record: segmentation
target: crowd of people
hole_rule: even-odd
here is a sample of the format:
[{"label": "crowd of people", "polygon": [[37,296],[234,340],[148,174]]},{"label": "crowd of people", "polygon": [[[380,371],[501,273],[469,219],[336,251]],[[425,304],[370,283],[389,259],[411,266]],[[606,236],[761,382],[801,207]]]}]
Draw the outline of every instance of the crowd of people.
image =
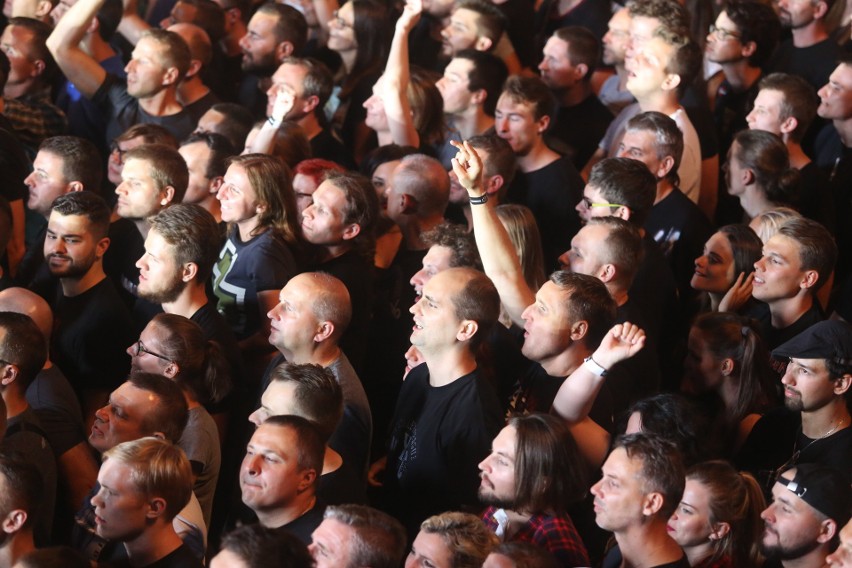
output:
[{"label": "crowd of people", "polygon": [[7,0],[0,47],[0,340],[0,566],[427,568],[581,567],[812,568],[852,565],[852,171],[852,4],[839,0],[685,0],[420,0],[155,0]]}]

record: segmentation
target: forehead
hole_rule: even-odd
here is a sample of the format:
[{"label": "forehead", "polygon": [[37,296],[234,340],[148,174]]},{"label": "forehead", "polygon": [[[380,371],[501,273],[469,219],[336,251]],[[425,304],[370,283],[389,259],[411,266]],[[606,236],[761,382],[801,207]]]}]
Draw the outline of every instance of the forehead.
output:
[{"label": "forehead", "polygon": [[575,236],[575,242],[582,243],[597,244],[603,246],[610,230],[604,225],[597,223],[592,223],[583,226]]},{"label": "forehead", "polygon": [[343,191],[330,180],[324,180],[317,188],[313,196],[315,201],[322,201],[324,204],[333,205],[340,209],[342,209],[345,204],[346,198]]},{"label": "forehead", "polygon": [[25,47],[34,41],[34,34],[28,29],[24,27],[15,25],[7,25],[2,34],[2,42],[16,47]]},{"label": "forehead", "polygon": [[837,83],[847,89],[852,89],[852,65],[841,63],[832,73],[829,81]]},{"label": "forehead", "polygon": [[511,457],[515,456],[517,436],[517,432],[516,428],[510,425],[503,428],[498,434],[492,442],[492,446],[494,450]]},{"label": "forehead", "polygon": [[277,23],[278,18],[275,15],[262,12],[257,12],[251,18],[248,26],[253,32],[257,33],[261,32],[266,33],[271,33],[272,29]]},{"label": "forehead", "polygon": [[717,18],[716,23],[717,27],[721,27],[728,31],[740,31],[739,28],[733,20],[732,21],[725,11],[722,11]]},{"label": "forehead", "polygon": [[794,260],[798,257],[799,249],[798,243],[794,240],[784,235],[776,234],[768,240],[764,247],[764,252],[766,255],[773,254],[783,257],[788,261]]},{"label": "forehead", "polygon": [[159,255],[173,252],[173,247],[165,239],[161,234],[154,229],[151,229],[146,238],[144,244],[144,248],[149,252],[153,252]]},{"label": "forehead", "polygon": [[257,451],[268,451],[283,456],[287,456],[295,453],[296,447],[294,431],[289,427],[284,427],[265,423],[259,426],[251,438],[250,443]]},{"label": "forehead", "polygon": [[64,215],[56,211],[51,211],[48,223],[48,229],[54,233],[59,234],[68,234],[81,235],[88,234],[90,230],[90,224],[87,218],[82,215]]},{"label": "forehead", "polygon": [[633,147],[642,149],[648,151],[654,149],[656,137],[654,132],[642,129],[627,129],[623,137],[623,144],[627,147]]},{"label": "forehead", "polygon": [[472,10],[465,8],[458,8],[452,13],[451,20],[455,23],[463,23],[471,26],[475,26],[479,18],[479,14]]},{"label": "forehead", "polygon": [[716,252],[724,252],[730,254],[734,253],[727,235],[721,232],[715,232],[706,243],[706,247]]},{"label": "forehead", "polygon": [[615,12],[609,21],[608,25],[609,29],[617,31],[626,31],[629,29],[631,22],[631,18],[627,9],[623,8]]},{"label": "forehead", "polygon": [[468,78],[469,74],[473,69],[473,62],[466,58],[457,58],[452,59],[445,69],[445,75],[454,74],[466,79]]},{"label": "forehead", "polygon": [[551,36],[547,41],[543,50],[545,54],[554,57],[558,57],[567,58],[568,56],[570,46],[569,43],[555,36]]},{"label": "forehead", "polygon": [[160,55],[161,47],[158,41],[150,37],[144,37],[139,40],[133,51],[133,56],[144,56],[155,57]]},{"label": "forehead", "polygon": [[33,163],[34,167],[41,168],[60,168],[64,166],[64,161],[63,157],[50,151],[44,150],[39,150]]},{"label": "forehead", "polygon": [[762,106],[768,108],[779,108],[784,100],[784,96],[781,91],[773,89],[761,89],[758,94],[755,100],[755,106]]},{"label": "forehead", "polygon": [[264,406],[273,411],[273,415],[282,414],[288,414],[291,412],[282,412],[290,409],[289,402],[295,399],[296,383],[292,381],[273,380],[264,392],[262,398],[262,402]]},{"label": "forehead", "polygon": [[292,87],[301,86],[307,73],[307,69],[301,65],[297,65],[290,63],[282,63],[272,77],[274,83],[283,83]]},{"label": "forehead", "polygon": [[182,145],[178,150],[181,155],[187,162],[191,160],[205,160],[209,157],[210,149],[206,143],[202,141],[197,141],[191,143]]},{"label": "forehead", "polygon": [[423,265],[432,265],[439,266],[445,269],[449,268],[453,253],[452,249],[439,245],[432,245],[423,259]]},{"label": "forehead", "polygon": [[651,38],[655,30],[660,26],[660,22],[658,19],[645,16],[633,16],[629,22],[629,29],[631,36],[635,36],[640,39],[646,40]]},{"label": "forehead", "polygon": [[603,471],[605,475],[612,475],[624,478],[633,478],[637,477],[641,470],[641,461],[638,459],[631,458],[623,447],[619,447],[612,451],[603,466]]},{"label": "forehead", "polygon": [[159,398],[152,392],[138,388],[129,382],[125,382],[110,395],[110,403],[119,404],[123,406],[141,406],[146,408],[157,403]]},{"label": "forehead", "polygon": [[498,109],[505,113],[510,113],[522,115],[526,115],[532,117],[534,114],[534,106],[532,103],[514,99],[511,95],[504,93],[499,96],[497,105]]},{"label": "forehead", "polygon": [[536,299],[546,304],[550,310],[560,314],[566,307],[570,300],[570,294],[568,291],[561,289],[558,285],[553,282],[548,280],[540,288],[536,295]]},{"label": "forehead", "polygon": [[437,296],[439,295],[445,298],[454,298],[461,287],[461,283],[456,272],[441,271],[427,282],[424,287],[424,295]]},{"label": "forehead", "polygon": [[292,303],[296,300],[312,300],[316,287],[312,279],[304,275],[299,275],[291,278],[281,291],[279,297],[282,301],[286,300]]}]

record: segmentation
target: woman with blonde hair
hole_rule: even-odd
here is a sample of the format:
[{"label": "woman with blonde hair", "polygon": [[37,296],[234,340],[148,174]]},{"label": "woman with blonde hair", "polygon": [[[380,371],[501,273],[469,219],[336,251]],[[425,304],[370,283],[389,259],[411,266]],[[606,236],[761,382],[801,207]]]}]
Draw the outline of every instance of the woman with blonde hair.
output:
[{"label": "woman with blonde hair", "polygon": [[479,517],[471,514],[458,512],[446,512],[424,520],[405,562],[405,568],[480,568],[492,549],[498,544],[499,540],[495,534],[489,530]]}]

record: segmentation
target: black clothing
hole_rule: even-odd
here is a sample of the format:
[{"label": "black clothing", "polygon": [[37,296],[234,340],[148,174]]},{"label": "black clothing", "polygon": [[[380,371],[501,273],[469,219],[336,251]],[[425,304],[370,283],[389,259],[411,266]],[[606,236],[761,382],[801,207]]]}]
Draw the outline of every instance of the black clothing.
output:
[{"label": "black clothing", "polygon": [[295,536],[307,546],[312,543],[311,533],[322,523],[325,508],[325,504],[321,504],[318,499],[312,508],[293,521],[275,529],[277,531]]},{"label": "black clothing", "polygon": [[713,115],[716,126],[717,138],[720,156],[726,156],[735,134],[741,130],[749,128],[745,118],[753,108],[755,99],[759,91],[758,85],[761,77],[758,77],[750,87],[743,91],[736,91],[727,79],[723,80],[717,90]]},{"label": "black clothing", "polygon": [[320,476],[316,492],[319,499],[330,506],[349,503],[358,504],[366,504],[366,488],[363,476],[345,461],[339,469]]},{"label": "black clothing", "polygon": [[[161,559],[149,564],[145,564],[143,568],[202,568],[203,564],[201,562],[185,544],[181,544],[178,548]],[[128,568],[136,566],[126,559],[119,562],[108,565],[117,568]]]},{"label": "black clothing", "polygon": [[779,45],[766,67],[766,73],[781,72],[800,76],[813,86],[816,91],[826,84],[830,75],[837,66],[838,58],[842,54],[842,49],[831,37],[809,47],[798,48],[794,45],[792,39],[786,40]]},{"label": "black clothing", "polygon": [[341,165],[348,169],[356,169],[352,154],[334,134],[329,128],[325,128],[318,134],[310,139],[312,157],[332,161]]},{"label": "black clothing", "polygon": [[605,135],[607,128],[614,117],[607,107],[592,93],[583,101],[576,105],[568,107],[560,107],[557,112],[556,119],[551,125],[547,132],[548,144],[555,150],[569,158],[579,171],[583,168],[597,149],[598,143]]},{"label": "black clothing", "polygon": [[569,249],[571,240],[580,228],[580,219],[575,208],[583,196],[584,181],[568,158],[561,157],[538,170],[526,173],[518,171],[507,192],[507,202],[528,206],[537,221],[541,236],[546,271],[557,268],[559,256]]},{"label": "black clothing", "polygon": [[[601,568],[618,568],[621,564],[623,559],[619,548],[617,545],[609,550],[603,561]],[[674,562],[658,565],[650,568],[690,568],[690,565],[685,554],[681,559]]]}]

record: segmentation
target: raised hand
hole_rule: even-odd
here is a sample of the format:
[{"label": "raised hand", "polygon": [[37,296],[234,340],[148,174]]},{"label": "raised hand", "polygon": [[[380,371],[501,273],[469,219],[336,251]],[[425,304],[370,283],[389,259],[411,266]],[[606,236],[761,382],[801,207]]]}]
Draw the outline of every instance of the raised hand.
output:
[{"label": "raised hand", "polygon": [[293,92],[286,88],[279,88],[277,91],[272,112],[272,118],[278,125],[282,122],[286,116],[292,109],[294,105],[295,99]]},{"label": "raised hand", "polygon": [[406,0],[402,13],[397,22],[397,27],[409,32],[416,25],[420,18],[422,13],[422,0]]},{"label": "raised hand", "polygon": [[633,356],[644,347],[646,337],[644,330],[635,325],[628,322],[621,324],[616,324],[606,335],[592,357],[597,364],[608,370],[617,363]]},{"label": "raised hand", "polygon": [[747,277],[744,272],[739,275],[734,283],[719,303],[718,311],[723,312],[735,312],[745,304],[752,295],[754,272],[750,273]]},{"label": "raised hand", "polygon": [[481,185],[482,167],[481,159],[474,148],[466,141],[461,142],[453,141],[449,141],[458,151],[455,157],[451,161],[453,170],[457,177],[459,182],[473,197],[477,197],[482,194],[484,190]]}]

